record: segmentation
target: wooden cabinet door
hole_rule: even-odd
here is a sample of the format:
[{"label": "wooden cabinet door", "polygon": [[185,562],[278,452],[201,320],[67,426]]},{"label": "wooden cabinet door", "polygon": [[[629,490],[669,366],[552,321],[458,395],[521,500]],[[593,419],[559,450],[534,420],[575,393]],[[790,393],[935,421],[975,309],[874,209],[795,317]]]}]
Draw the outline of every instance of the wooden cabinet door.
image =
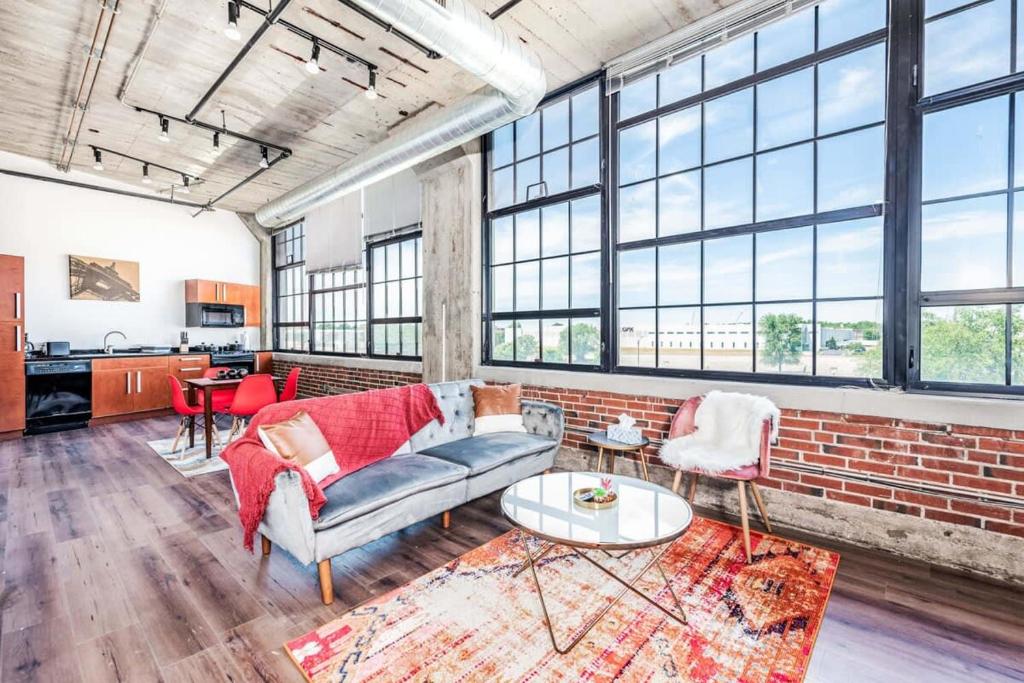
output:
[{"label": "wooden cabinet door", "polygon": [[21,364],[3,362],[0,366],[0,432],[20,431],[25,428],[25,377],[23,361]]},{"label": "wooden cabinet door", "polygon": [[259,352],[254,354],[254,373],[272,374],[272,352]]},{"label": "wooden cabinet door", "polygon": [[0,255],[0,321],[24,321],[24,258],[19,256]]},{"label": "wooden cabinet door", "polygon": [[248,327],[256,327],[261,325],[262,312],[260,287],[255,285],[243,285],[243,303],[245,315],[245,325]]},{"label": "wooden cabinet door", "polygon": [[206,369],[210,367],[210,359],[209,355],[203,354],[188,354],[190,355],[170,356],[169,373],[181,382],[187,379],[194,379],[201,378]]},{"label": "wooden cabinet door", "polygon": [[129,413],[134,411],[134,393],[135,389],[134,372],[130,369],[125,368],[109,369],[96,369],[97,362],[94,361],[92,376],[92,414],[94,418],[104,417]]},{"label": "wooden cabinet door", "polygon": [[222,299],[223,283],[207,280],[191,279],[193,280],[186,280],[186,303],[221,303]]},{"label": "wooden cabinet door", "polygon": [[170,406],[170,391],[167,379],[168,372],[166,368],[150,367],[148,368],[140,368],[133,371],[133,411],[138,412],[162,409]]}]

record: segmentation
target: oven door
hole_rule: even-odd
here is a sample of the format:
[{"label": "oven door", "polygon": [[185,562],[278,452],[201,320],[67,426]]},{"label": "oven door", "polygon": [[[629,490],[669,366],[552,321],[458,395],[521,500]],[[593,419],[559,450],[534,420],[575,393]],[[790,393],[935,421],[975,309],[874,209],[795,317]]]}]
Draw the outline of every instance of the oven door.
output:
[{"label": "oven door", "polygon": [[91,416],[91,372],[80,373],[26,375],[26,433],[35,433],[51,431],[87,423]]}]

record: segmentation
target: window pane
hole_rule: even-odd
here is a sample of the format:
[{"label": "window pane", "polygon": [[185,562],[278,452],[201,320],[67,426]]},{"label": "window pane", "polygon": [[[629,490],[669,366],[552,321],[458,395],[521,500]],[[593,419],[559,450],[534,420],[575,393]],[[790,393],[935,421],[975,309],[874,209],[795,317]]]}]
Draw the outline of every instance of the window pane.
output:
[{"label": "window pane", "polygon": [[1014,193],[1014,204],[1013,229],[1012,278],[1011,285],[1017,287],[1024,286],[1024,191]]},{"label": "window pane", "polygon": [[405,278],[416,276],[416,258],[415,254],[416,248],[416,243],[414,239],[403,240],[400,244],[400,259],[401,277]]},{"label": "window pane", "polygon": [[569,359],[568,347],[569,327],[569,320],[564,319],[549,319],[542,321],[542,358],[543,362],[568,363]]},{"label": "window pane", "polygon": [[921,290],[926,291],[1003,287],[1007,284],[1006,261],[1006,197],[1002,195],[926,205],[922,209],[921,248]]},{"label": "window pane", "polygon": [[818,226],[817,231],[818,260],[817,265],[817,296],[823,298],[861,296],[881,296],[883,288],[883,218],[868,218],[860,220]]},{"label": "window pane", "polygon": [[1012,311],[1012,384],[1017,385],[1024,384],[1024,305],[1017,304],[1011,307]]},{"label": "window pane", "polygon": [[808,8],[769,25],[757,32],[757,70],[761,71],[795,59],[814,51],[815,15],[813,8]]},{"label": "window pane", "polygon": [[539,321],[535,320],[523,320],[515,322],[515,360],[521,362],[531,362],[537,360],[539,353]]},{"label": "window pane", "polygon": [[400,282],[401,292],[401,317],[413,317],[418,315],[417,307],[416,283],[417,279],[407,279]]},{"label": "window pane", "polygon": [[492,173],[491,192],[492,208],[502,208],[511,205],[514,200],[514,169],[512,166]]},{"label": "window pane", "polygon": [[573,252],[596,250],[600,248],[601,234],[601,220],[600,195],[596,195],[576,200],[571,203],[571,248]]},{"label": "window pane", "polygon": [[372,353],[379,355],[387,355],[387,344],[386,325],[374,324],[376,325],[372,325]]},{"label": "window pane", "polygon": [[763,373],[780,373],[810,375],[812,371],[813,356],[812,349],[812,304],[808,302],[799,304],[756,305],[757,325],[757,371]]},{"label": "window pane", "polygon": [[757,198],[756,217],[757,222],[787,217],[810,214],[814,212],[813,143],[804,144],[758,155],[756,163],[757,173],[756,194]]},{"label": "window pane", "polygon": [[925,60],[924,71],[924,90],[926,95],[944,92],[1008,74],[1010,70],[1010,0],[994,0],[949,16],[926,23],[924,41]]},{"label": "window pane", "polygon": [[974,0],[925,0],[925,17],[928,18],[965,5],[969,4]]},{"label": "window pane", "polygon": [[567,203],[541,208],[541,218],[542,224],[541,237],[542,243],[541,247],[543,256],[550,256],[564,254],[569,251],[569,206]]},{"label": "window pane", "polygon": [[812,138],[814,133],[814,75],[812,67],[762,83],[757,86],[757,148],[761,150]]},{"label": "window pane", "polygon": [[546,186],[544,190],[547,194],[541,194],[539,189],[531,193],[531,199],[540,196],[548,196],[569,190],[569,148],[563,148],[556,151],[548,153],[543,156],[543,179]]},{"label": "window pane", "polygon": [[813,264],[813,228],[808,226],[794,229],[768,232],[756,236],[756,301],[766,301],[808,299],[812,298]]},{"label": "window pane", "polygon": [[878,378],[882,376],[882,323],[883,307],[881,299],[863,301],[823,302],[816,306],[818,335],[817,346],[817,375],[821,376]]},{"label": "window pane", "polygon": [[1009,97],[999,97],[929,114],[924,117],[922,151],[922,198],[926,200],[977,193],[1007,187]]},{"label": "window pane", "polygon": [[491,356],[493,360],[513,361],[513,327],[511,321],[496,321],[492,323],[491,350]]},{"label": "window pane", "polygon": [[520,119],[515,122],[516,141],[516,159],[520,160],[538,154],[540,150],[540,112],[535,112],[532,114]]},{"label": "window pane", "polygon": [[658,309],[658,367],[678,369],[700,369],[700,354],[701,334],[700,309],[696,307]]},{"label": "window pane", "polygon": [[516,306],[515,311],[531,311],[539,309],[539,265],[537,261],[526,263],[520,263],[515,266],[516,283],[515,296]]},{"label": "window pane", "polygon": [[885,117],[886,45],[877,44],[855,52],[821,63],[818,67],[818,135],[825,135],[847,129],[880,121]]},{"label": "window pane", "polygon": [[700,171],[696,170],[666,177],[659,180],[658,207],[658,226],[659,236],[671,235],[699,231],[700,227],[701,194],[700,187]]},{"label": "window pane", "polygon": [[517,204],[541,196],[539,188],[535,187],[540,180],[540,162],[539,158],[533,158],[527,161],[519,162],[515,165],[516,172],[515,193],[515,200]]},{"label": "window pane", "polygon": [[571,174],[572,185],[574,189],[599,183],[599,173],[600,165],[598,156],[599,152],[598,139],[592,138],[583,142],[575,143],[572,147]]},{"label": "window pane", "polygon": [[701,111],[699,105],[660,118],[658,122],[659,167],[658,173],[662,175],[699,166],[701,162]]},{"label": "window pane", "polygon": [[494,131],[491,136],[491,163],[492,169],[510,164],[513,160],[513,136],[514,124],[508,124]]},{"label": "window pane", "polygon": [[750,153],[752,149],[753,133],[753,88],[749,88],[705,103],[705,162],[709,163]]},{"label": "window pane", "polygon": [[573,319],[571,323],[571,351],[570,362],[576,364],[599,365],[600,361],[601,344],[600,319],[594,317]]},{"label": "window pane", "polygon": [[884,27],[886,22],[886,0],[829,0],[819,5],[819,49],[823,49]]},{"label": "window pane", "polygon": [[373,282],[381,282],[386,279],[385,260],[385,250],[379,247],[371,248],[372,258]]},{"label": "window pane", "polygon": [[753,194],[752,161],[747,158],[706,168],[704,174],[705,229],[711,229],[751,223],[753,216],[752,206]]},{"label": "window pane", "polygon": [[748,34],[714,49],[705,54],[705,90],[709,90],[751,74],[753,70],[753,34]]},{"label": "window pane", "polygon": [[650,306],[655,304],[655,276],[656,272],[655,263],[655,248],[624,251],[619,253],[619,267],[618,271],[619,289],[618,303],[620,307],[629,307]]},{"label": "window pane", "polygon": [[496,312],[505,312],[513,310],[514,274],[514,266],[510,265],[492,268],[492,280],[491,284],[492,296],[492,310]]},{"label": "window pane", "polygon": [[491,220],[492,232],[491,248],[492,258],[492,263],[499,264],[513,261],[513,220],[512,216],[508,216]]},{"label": "window pane", "polygon": [[386,298],[387,296],[386,313],[386,317],[397,317],[401,316],[400,299],[401,290],[399,281],[386,283]]},{"label": "window pane", "polygon": [[619,311],[618,364],[622,366],[639,367],[655,367],[656,311],[652,309],[638,309]]},{"label": "window pane", "polygon": [[619,119],[624,120],[655,108],[657,100],[657,75],[650,75],[623,87],[619,93]]},{"label": "window pane", "polygon": [[1006,307],[1002,305],[990,306],[927,307],[921,310],[921,360],[920,371],[922,380],[968,383],[1005,384]]},{"label": "window pane", "polygon": [[568,308],[569,302],[569,264],[567,256],[553,259],[547,259],[542,262],[542,280],[543,286],[541,306],[545,309],[561,309]]},{"label": "window pane", "polygon": [[672,66],[659,74],[659,104],[663,106],[697,94],[701,91],[701,71],[702,61],[701,56],[696,56],[688,59]]},{"label": "window pane", "polygon": [[626,242],[654,237],[656,233],[656,185],[655,180],[640,184],[622,188],[619,194],[619,242]]},{"label": "window pane", "polygon": [[752,317],[751,306],[719,306],[705,307],[704,312],[703,338],[704,344],[704,369],[718,371],[752,372],[753,368]]},{"label": "window pane", "polygon": [[515,215],[515,252],[517,261],[537,258],[539,254],[539,214],[538,210],[525,211]]},{"label": "window pane", "polygon": [[[1015,113],[1014,158],[1014,186],[1019,187],[1024,186],[1024,94],[1017,92],[1014,96],[1015,100],[1014,109]],[[1020,43],[1024,48],[1024,33],[1022,33]],[[1019,62],[1019,68],[1024,70],[1024,62]],[[1024,18],[1024,10],[1019,14]]]},{"label": "window pane", "polygon": [[571,276],[570,281],[571,297],[570,308],[599,308],[601,304],[601,261],[599,253],[571,257]]},{"label": "window pane", "polygon": [[701,251],[699,242],[692,242],[658,248],[658,305],[669,305],[699,304],[701,296]]},{"label": "window pane", "polygon": [[598,130],[598,90],[595,86],[572,97],[572,140],[576,141],[597,134]]},{"label": "window pane", "polygon": [[880,126],[818,141],[818,212],[879,203],[884,199],[884,127]]},{"label": "window pane", "polygon": [[752,235],[739,235],[704,242],[704,303],[744,302],[752,300]]},{"label": "window pane", "polygon": [[372,314],[374,318],[383,318],[387,317],[387,306],[386,285],[382,283],[373,285],[373,309]]},{"label": "window pane", "polygon": [[564,100],[545,107],[542,112],[542,127],[543,147],[545,151],[567,144],[569,137],[569,100]]},{"label": "window pane", "polygon": [[625,129],[619,132],[619,184],[623,185],[655,176],[657,159],[656,152],[657,121],[652,121]]}]

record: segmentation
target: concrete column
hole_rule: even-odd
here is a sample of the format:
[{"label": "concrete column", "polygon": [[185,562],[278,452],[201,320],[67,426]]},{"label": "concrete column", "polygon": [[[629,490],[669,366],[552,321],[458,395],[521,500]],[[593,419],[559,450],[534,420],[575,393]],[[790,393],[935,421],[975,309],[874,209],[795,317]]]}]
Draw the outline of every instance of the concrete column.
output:
[{"label": "concrete column", "polygon": [[471,378],[481,351],[481,317],[480,284],[481,251],[481,159],[479,142],[473,141],[414,167],[422,187],[423,258],[424,267],[422,367],[424,382]]},{"label": "concrete column", "polygon": [[260,247],[259,283],[261,290],[261,306],[262,310],[260,332],[260,338],[257,343],[257,349],[269,349],[273,347],[272,330],[273,303],[272,298],[273,291],[272,282],[273,275],[272,252],[272,239],[269,231],[259,224],[252,214],[242,213],[236,214],[258,242]]}]

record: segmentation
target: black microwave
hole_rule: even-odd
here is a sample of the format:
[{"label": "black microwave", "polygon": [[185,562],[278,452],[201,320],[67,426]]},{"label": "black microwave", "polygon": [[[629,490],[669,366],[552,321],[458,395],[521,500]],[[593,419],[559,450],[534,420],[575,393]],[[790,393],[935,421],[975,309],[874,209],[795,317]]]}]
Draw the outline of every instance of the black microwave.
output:
[{"label": "black microwave", "polygon": [[245,323],[244,307],[240,305],[197,303],[186,303],[186,327],[243,327]]}]

